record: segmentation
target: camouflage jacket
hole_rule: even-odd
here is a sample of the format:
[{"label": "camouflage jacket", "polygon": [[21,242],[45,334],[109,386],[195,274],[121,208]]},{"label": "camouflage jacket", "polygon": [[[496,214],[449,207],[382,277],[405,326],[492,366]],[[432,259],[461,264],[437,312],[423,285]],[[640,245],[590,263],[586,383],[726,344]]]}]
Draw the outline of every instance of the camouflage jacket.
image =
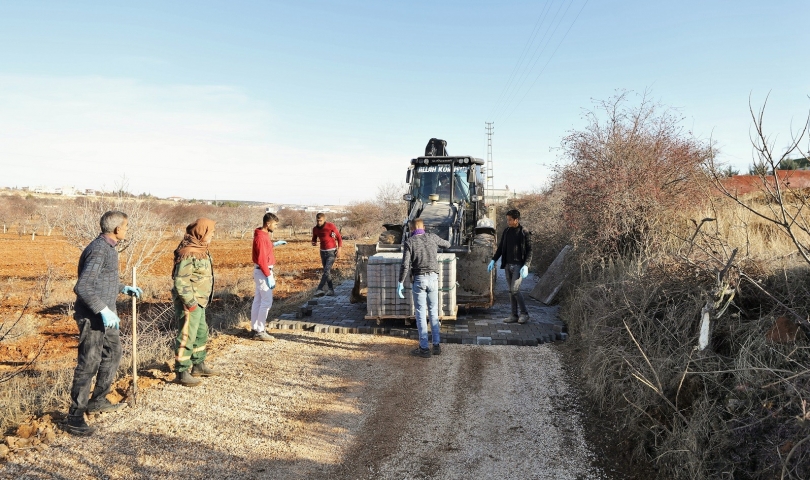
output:
[{"label": "camouflage jacket", "polygon": [[176,264],[173,273],[173,287],[172,292],[173,298],[179,299],[185,306],[190,307],[198,304],[205,308],[212,301],[214,279],[212,258],[209,253],[208,259],[187,258]]}]

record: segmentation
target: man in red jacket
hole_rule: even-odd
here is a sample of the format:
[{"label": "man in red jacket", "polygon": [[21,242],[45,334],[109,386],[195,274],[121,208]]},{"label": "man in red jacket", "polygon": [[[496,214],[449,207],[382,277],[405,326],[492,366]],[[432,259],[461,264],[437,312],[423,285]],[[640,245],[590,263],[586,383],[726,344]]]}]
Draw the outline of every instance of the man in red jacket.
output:
[{"label": "man in red jacket", "polygon": [[336,226],[332,223],[326,221],[325,213],[318,213],[316,217],[317,226],[313,227],[312,244],[314,247],[320,241],[320,252],[323,268],[323,273],[319,284],[317,288],[319,295],[324,295],[324,286],[328,286],[328,290],[325,294],[329,296],[335,296],[331,273],[332,267],[339,253],[342,246],[342,238]]},{"label": "man in red jacket", "polygon": [[273,242],[271,236],[278,223],[278,217],[274,214],[269,212],[264,215],[262,227],[255,229],[254,234],[252,252],[252,258],[254,265],[253,275],[255,287],[255,294],[251,312],[251,326],[254,339],[262,341],[270,341],[275,339],[265,331],[266,320],[273,301],[273,290],[276,284],[273,268],[275,264],[274,247],[286,244],[284,240]]}]

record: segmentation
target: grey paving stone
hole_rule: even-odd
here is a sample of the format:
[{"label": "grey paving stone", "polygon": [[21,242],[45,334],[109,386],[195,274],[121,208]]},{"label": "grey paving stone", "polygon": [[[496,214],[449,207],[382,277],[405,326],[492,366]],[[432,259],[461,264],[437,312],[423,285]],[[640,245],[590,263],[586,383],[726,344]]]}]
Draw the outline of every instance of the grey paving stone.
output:
[{"label": "grey paving stone", "polygon": [[479,345],[492,345],[492,338],[488,336],[478,336],[476,339],[476,343]]}]

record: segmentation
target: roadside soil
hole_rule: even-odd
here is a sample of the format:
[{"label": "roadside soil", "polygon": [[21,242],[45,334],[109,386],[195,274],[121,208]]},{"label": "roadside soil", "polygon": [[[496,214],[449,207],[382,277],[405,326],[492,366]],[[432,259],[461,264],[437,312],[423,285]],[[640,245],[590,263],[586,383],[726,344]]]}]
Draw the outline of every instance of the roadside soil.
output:
[{"label": "roadside soil", "polygon": [[565,479],[603,478],[585,441],[581,421],[576,412],[576,395],[568,386],[559,355],[549,346],[536,347],[443,345],[442,355],[427,359],[407,355],[415,342],[395,337],[274,332],[278,339],[264,344],[241,338],[208,361],[224,375],[205,379],[203,387],[187,388],[165,379],[139,394],[138,405],[89,419],[100,430],[89,439],[60,435],[45,453],[28,452],[0,466],[0,478],[334,478],[339,479],[464,478]]}]

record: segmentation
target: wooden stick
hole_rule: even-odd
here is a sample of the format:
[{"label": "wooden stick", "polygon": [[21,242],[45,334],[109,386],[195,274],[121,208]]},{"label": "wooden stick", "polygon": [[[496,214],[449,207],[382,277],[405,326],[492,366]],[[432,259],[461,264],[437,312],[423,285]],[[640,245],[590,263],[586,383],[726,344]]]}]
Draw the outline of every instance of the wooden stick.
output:
[{"label": "wooden stick", "polygon": [[[132,374],[133,381],[132,386],[132,391],[133,405],[137,405],[138,382],[137,384],[138,377],[137,370],[137,296],[133,295],[132,298]],[[137,285],[136,280],[136,268],[133,266],[132,273],[132,285],[134,289]]]}]

